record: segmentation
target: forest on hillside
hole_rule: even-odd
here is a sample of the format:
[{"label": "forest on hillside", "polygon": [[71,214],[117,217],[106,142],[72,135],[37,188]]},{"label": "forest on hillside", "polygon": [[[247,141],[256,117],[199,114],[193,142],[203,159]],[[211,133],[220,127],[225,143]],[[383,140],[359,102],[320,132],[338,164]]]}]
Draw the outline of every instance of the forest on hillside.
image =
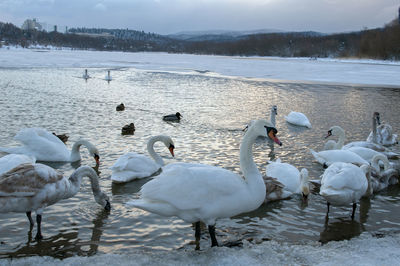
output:
[{"label": "forest on hillside", "polygon": [[0,45],[18,45],[24,47],[35,45],[59,47],[67,47],[73,49],[89,49],[107,51],[124,51],[128,52],[151,51],[175,53],[207,54],[222,55],[255,56],[309,57],[317,58],[322,57],[346,58],[350,57],[392,60],[400,60],[400,25],[396,20],[382,28],[364,30],[357,32],[334,34],[318,34],[307,32],[294,32],[259,34],[246,35],[226,40],[204,40],[190,41],[180,40],[152,33],[145,33],[141,31],[110,29],[70,29],[68,33],[50,32],[31,30],[23,30],[10,23],[0,23]]}]

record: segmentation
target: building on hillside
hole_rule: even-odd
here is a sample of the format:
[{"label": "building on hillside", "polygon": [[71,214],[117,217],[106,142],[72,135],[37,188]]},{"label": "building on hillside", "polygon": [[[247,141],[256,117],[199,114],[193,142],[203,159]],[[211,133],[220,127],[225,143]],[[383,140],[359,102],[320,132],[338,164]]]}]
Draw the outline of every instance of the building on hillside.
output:
[{"label": "building on hillside", "polygon": [[21,28],[24,30],[36,30],[34,29],[41,31],[42,29],[42,25],[35,19],[37,18],[32,18],[34,19],[29,19],[25,20]]}]

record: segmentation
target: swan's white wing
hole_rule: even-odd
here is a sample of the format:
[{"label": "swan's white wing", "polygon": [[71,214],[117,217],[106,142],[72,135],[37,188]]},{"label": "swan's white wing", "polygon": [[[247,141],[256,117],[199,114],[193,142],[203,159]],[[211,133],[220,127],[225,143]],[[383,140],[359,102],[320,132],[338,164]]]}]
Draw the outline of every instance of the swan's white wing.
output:
[{"label": "swan's white wing", "polygon": [[111,179],[116,182],[128,182],[134,179],[138,178],[142,178],[150,176],[159,170],[161,166],[156,163],[155,161],[144,155],[132,152],[130,152],[121,156],[116,162],[110,169],[113,171]]},{"label": "swan's white wing", "polygon": [[0,174],[2,174],[12,169],[21,164],[26,163],[35,163],[35,158],[22,154],[9,154],[0,158]]},{"label": "swan's white wing", "polygon": [[300,174],[297,168],[287,163],[272,162],[266,166],[266,176],[274,178],[278,181],[284,186],[285,190],[292,191],[290,192],[294,193],[299,190],[300,182]]},{"label": "swan's white wing", "polygon": [[53,169],[45,165],[39,164],[23,164],[18,166],[10,171],[1,175],[0,178],[0,197],[19,197],[34,196],[42,189],[47,185],[53,183],[57,182],[63,178],[62,174],[59,173]]},{"label": "swan's white wing", "polygon": [[142,198],[149,202],[164,202],[169,204],[180,210],[197,209],[206,206],[212,206],[213,203],[218,202],[220,203],[223,198],[243,189],[244,181],[240,176],[222,168],[212,166],[182,167],[177,166],[164,169],[160,176],[150,181],[143,186],[141,190]]},{"label": "swan's white wing", "polygon": [[340,162],[355,163],[360,165],[364,164],[368,164],[368,161],[365,160],[357,154],[348,150],[331,150],[316,152],[314,150],[310,149],[311,152],[315,159],[321,164],[325,164],[329,165],[335,162]]},{"label": "swan's white wing", "polygon": [[10,148],[1,148],[1,150],[6,152],[13,153],[17,153],[29,155],[33,156],[39,161],[69,161],[70,157],[70,151],[66,147],[64,143],[57,137],[51,133],[43,129],[39,128],[27,128],[20,130],[14,138],[19,141],[24,145],[20,147]]}]

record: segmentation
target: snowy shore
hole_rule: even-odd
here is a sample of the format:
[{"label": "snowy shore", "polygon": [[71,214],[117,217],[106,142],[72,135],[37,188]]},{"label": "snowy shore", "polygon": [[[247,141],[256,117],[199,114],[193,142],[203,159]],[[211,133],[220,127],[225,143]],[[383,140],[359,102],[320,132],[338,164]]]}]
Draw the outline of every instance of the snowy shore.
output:
[{"label": "snowy shore", "polygon": [[0,265],[12,265],[16,266],[29,265],[61,265],[65,266],[70,265],[231,265],[344,265],[373,265],[388,266],[399,265],[400,257],[400,235],[386,236],[382,238],[374,237],[364,232],[361,236],[348,241],[330,242],[324,245],[316,242],[302,245],[298,245],[269,241],[259,244],[244,243],[244,248],[228,248],[224,247],[214,248],[207,248],[203,251],[179,251],[143,253],[132,250],[132,254],[105,254],[88,257],[72,257],[61,260],[48,257],[35,257],[16,259],[11,260],[7,259],[0,260]]},{"label": "snowy shore", "polygon": [[172,71],[182,73],[193,73],[208,75],[249,78],[275,81],[273,80],[296,82],[336,83],[343,84],[367,86],[400,87],[400,62],[376,60],[336,59],[285,58],[271,57],[242,57],[178,54],[156,53],[133,53],[89,51],[76,50],[34,49],[11,48],[3,47],[0,51],[0,67],[5,68],[55,67],[92,68],[116,68],[127,67],[150,71]]}]

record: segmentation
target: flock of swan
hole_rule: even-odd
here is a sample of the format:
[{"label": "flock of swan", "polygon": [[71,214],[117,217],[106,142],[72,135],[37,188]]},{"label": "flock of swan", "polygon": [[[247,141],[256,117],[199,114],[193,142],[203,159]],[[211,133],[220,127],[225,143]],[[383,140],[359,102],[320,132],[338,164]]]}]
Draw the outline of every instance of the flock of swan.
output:
[{"label": "flock of swan", "polygon": [[[260,172],[253,159],[252,147],[258,137],[263,137],[272,144],[282,145],[277,136],[275,117],[277,113],[277,107],[272,105],[270,118],[251,121],[247,127],[240,146],[240,168],[243,176],[220,167],[196,163],[172,163],[165,165],[163,159],[154,150],[154,143],[162,142],[173,157],[175,145],[171,137],[163,135],[152,136],[148,141],[147,148],[150,157],[132,151],[120,156],[111,168],[111,180],[115,183],[124,183],[147,177],[153,178],[141,187],[139,199],[129,201],[127,205],[164,216],[175,216],[195,225],[195,238],[196,250],[200,249],[200,222],[206,223],[211,239],[211,246],[218,246],[215,231],[216,219],[230,217],[257,209],[262,203],[287,198],[297,194],[302,195],[303,200],[307,200],[311,182],[320,185],[320,195],[327,200],[327,218],[330,205],[339,206],[353,205],[352,219],[359,199],[381,190],[390,185],[398,183],[399,171],[394,163],[387,159],[399,157],[387,146],[397,144],[397,137],[388,124],[381,124],[379,114],[374,112],[372,133],[367,140],[345,144],[345,132],[340,126],[334,126],[328,130],[327,137],[338,136],[338,141],[329,140],[325,145],[325,150],[318,152],[311,150],[313,157],[326,168],[319,179],[310,181],[307,168],[299,170],[291,164],[285,163],[279,159],[269,162],[264,172]],[[109,197],[100,190],[98,175],[92,167],[82,166],[75,170],[69,178],[50,167],[35,161],[55,161],[74,162],[80,160],[80,147],[85,146],[98,167],[100,158],[97,148],[87,140],[78,140],[70,151],[58,137],[42,128],[27,128],[21,130],[15,137],[23,146],[10,148],[0,147],[0,151],[10,153],[0,158],[0,213],[13,212],[26,212],[32,230],[34,223],[30,212],[36,211],[37,234],[35,239],[42,239],[41,222],[43,210],[48,206],[75,195],[78,191],[83,177],[88,177],[91,182],[95,201],[107,210],[111,209]],[[311,124],[304,114],[297,112],[292,112],[285,118],[288,123],[311,128]],[[162,120],[179,122],[182,114],[178,113],[172,115],[164,116]]]}]

